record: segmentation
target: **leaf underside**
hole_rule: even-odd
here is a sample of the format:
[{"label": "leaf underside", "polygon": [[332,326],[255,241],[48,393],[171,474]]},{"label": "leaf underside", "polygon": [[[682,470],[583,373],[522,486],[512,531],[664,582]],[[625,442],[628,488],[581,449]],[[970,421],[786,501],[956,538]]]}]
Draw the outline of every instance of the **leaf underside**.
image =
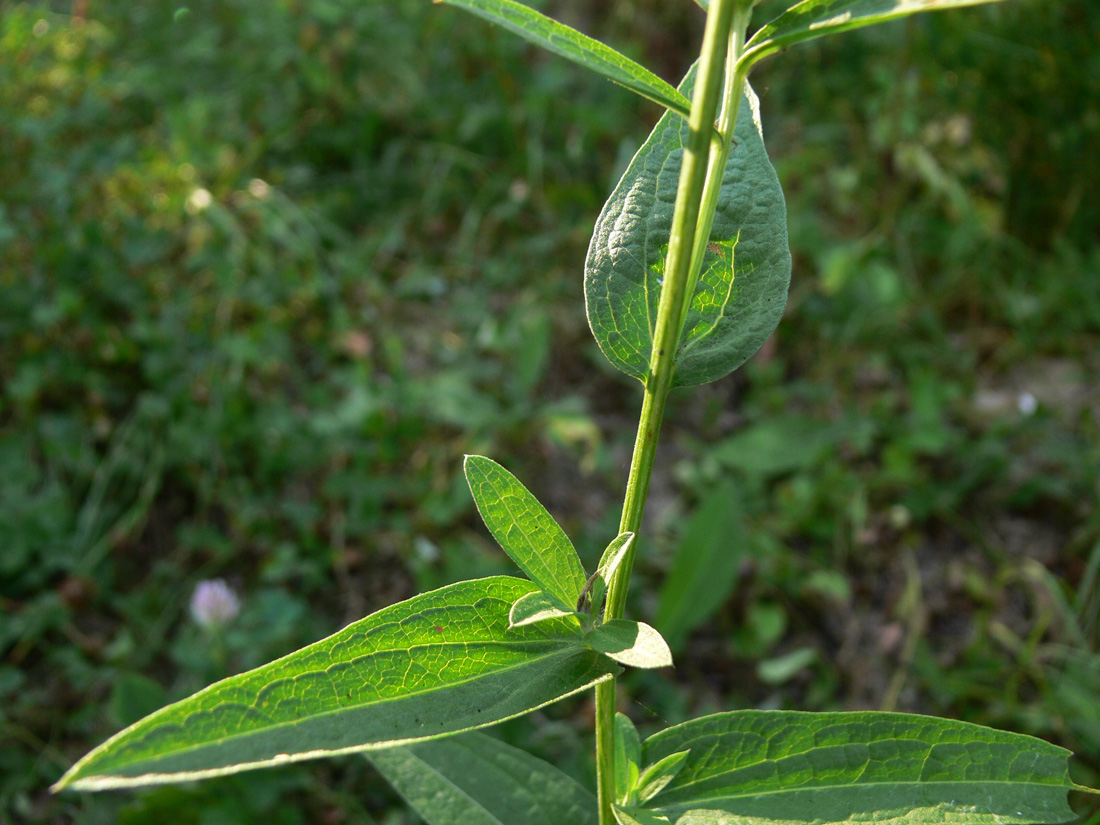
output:
[{"label": "leaf underside", "polygon": [[[791,269],[784,196],[764,147],[756,95],[746,83],[736,129],[704,261],[687,314],[676,358],[675,386],[699,384],[719,379],[736,369],[763,344],[783,315]],[[603,208],[592,237],[585,266],[585,296],[589,324],[602,351],[616,368],[644,382],[649,370],[657,308],[659,302],[684,145],[688,138],[688,126],[682,119],[665,114],[636,155]],[[679,88],[690,95],[694,67]]]},{"label": "leaf underside", "polygon": [[1068,751],[1035,738],[944,719],[897,713],[816,713],[773,711],[741,711],[713,715],[667,729],[645,741],[645,761],[650,764],[676,752],[690,751],[681,771],[646,807],[681,825],[727,825],[876,822],[990,825],[1067,822],[1075,817],[1067,803],[1067,790],[1077,787],[1068,779]]},{"label": "leaf underside", "polygon": [[1000,0],[804,0],[791,7],[757,31],[747,43],[741,61],[742,65],[751,66],[761,59],[783,48],[828,34],[838,33],[922,12],[985,4]]},{"label": "leaf underside", "polygon": [[429,825],[573,825],[597,825],[597,801],[590,792],[552,765],[525,752],[481,733],[469,733],[417,745],[369,752],[367,758]]},{"label": "leaf underside", "polygon": [[530,582],[506,576],[458,583],[386,608],[323,640],[260,668],[223,680],[132,725],[90,752],[53,787],[93,790],[200,779],[265,766],[424,740],[485,726],[524,713],[584,689],[612,675],[618,667],[580,642],[575,624],[553,619],[520,628],[508,629],[510,605],[535,588]]},{"label": "leaf underside", "polygon": [[435,0],[436,2],[459,7],[505,28],[539,46],[588,69],[686,118],[691,105],[684,95],[649,70],[605,44],[587,36],[528,7],[510,0]]}]

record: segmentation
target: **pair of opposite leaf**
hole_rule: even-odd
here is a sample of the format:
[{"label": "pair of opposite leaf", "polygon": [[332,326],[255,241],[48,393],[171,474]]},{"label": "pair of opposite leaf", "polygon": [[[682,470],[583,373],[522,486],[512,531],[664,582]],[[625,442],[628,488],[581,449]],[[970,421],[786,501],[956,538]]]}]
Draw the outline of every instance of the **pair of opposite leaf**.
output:
[{"label": "pair of opposite leaf", "polygon": [[685,750],[669,754],[643,769],[643,748],[640,735],[628,717],[618,712],[615,717],[614,742],[615,751],[614,770],[615,801],[613,811],[619,825],[668,825],[669,817],[643,807],[673,781],[683,768],[690,751]]},{"label": "pair of opposite leaf", "polygon": [[671,653],[666,642],[655,629],[644,623],[621,619],[602,620],[601,614],[609,583],[634,541],[634,533],[622,533],[608,545],[594,574],[587,578],[577,552],[563,530],[536,498],[514,475],[490,458],[470,455],[465,458],[464,471],[473,497],[484,522],[502,548],[539,589],[517,599],[510,608],[509,627],[519,627],[551,619],[564,619],[575,626],[578,636],[591,648],[624,665],[642,668],[656,668],[672,665]]}]

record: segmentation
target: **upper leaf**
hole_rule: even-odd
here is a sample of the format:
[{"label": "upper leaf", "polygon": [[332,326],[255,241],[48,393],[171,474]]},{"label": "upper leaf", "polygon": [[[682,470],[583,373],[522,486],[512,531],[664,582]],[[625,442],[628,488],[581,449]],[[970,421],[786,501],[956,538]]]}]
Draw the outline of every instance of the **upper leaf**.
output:
[{"label": "upper leaf", "polygon": [[257,669],[225,679],[130,726],[85,756],[53,787],[94,790],[181,781],[233,773],[247,769],[430,739],[491,724],[522,714],[593,685],[616,672],[616,665],[581,643],[575,626],[558,619],[509,630],[509,607],[534,587],[529,582],[505,576],[458,583],[383,609],[321,641]]},{"label": "upper leaf", "polygon": [[920,12],[983,4],[1000,0],[802,0],[757,31],[747,43],[740,61],[744,66],[751,66],[762,58],[791,45],[828,34],[846,31]]},{"label": "upper leaf", "polygon": [[528,7],[511,0],[435,0],[435,2],[457,6],[504,27],[537,45],[589,69],[616,83],[685,117],[689,114],[690,102],[668,83],[634,61],[603,43],[587,36]]},{"label": "upper leaf", "polygon": [[1066,822],[1074,816],[1066,801],[1067,790],[1076,787],[1068,778],[1068,751],[1035,738],[944,719],[896,713],[818,713],[767,711],[741,711],[712,715],[666,729],[645,741],[645,761],[651,763],[685,750],[691,750],[679,774],[646,806],[682,825],[746,825],[781,822],[823,825],[860,821],[981,825]]},{"label": "upper leaf", "polygon": [[485,457],[469,455],[465,461],[464,469],[470,489],[483,520],[502,548],[513,560],[554,602],[560,610],[572,612],[585,585],[586,577],[577,553],[565,533],[548,512],[517,478],[497,463]]},{"label": "upper leaf", "polygon": [[[689,306],[676,358],[675,386],[715,381],[737,368],[761,346],[775,328],[783,314],[791,269],[783,192],[764,148],[756,95],[746,83],[735,132],[736,144],[730,153],[702,268]],[[685,120],[665,114],[633,159],[602,210],[591,241],[585,266],[585,294],[589,324],[602,351],[617,368],[643,381],[648,373],[683,150],[689,133]],[[691,93],[694,67],[679,87],[687,94]]]},{"label": "upper leaf", "polygon": [[552,765],[527,753],[481,733],[470,733],[416,745],[370,752],[368,759],[429,825],[561,825],[597,825],[597,801],[590,792]]}]

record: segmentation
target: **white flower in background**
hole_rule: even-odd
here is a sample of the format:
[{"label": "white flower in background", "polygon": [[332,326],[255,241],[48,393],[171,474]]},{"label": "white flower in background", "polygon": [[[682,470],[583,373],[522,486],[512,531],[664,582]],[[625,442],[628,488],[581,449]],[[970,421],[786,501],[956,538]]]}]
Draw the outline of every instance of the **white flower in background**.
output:
[{"label": "white flower in background", "polygon": [[233,620],[239,612],[239,600],[234,592],[223,579],[201,581],[193,593],[190,604],[191,613],[196,623],[205,628],[215,628],[223,626]]},{"label": "white flower in background", "polygon": [[193,190],[188,197],[185,203],[185,209],[190,215],[195,215],[210,207],[213,201],[211,193],[207,189],[199,187]]},{"label": "white flower in background", "polygon": [[1025,416],[1031,416],[1036,412],[1038,404],[1036,397],[1029,392],[1023,392],[1018,396],[1017,403],[1017,407],[1020,413]]}]

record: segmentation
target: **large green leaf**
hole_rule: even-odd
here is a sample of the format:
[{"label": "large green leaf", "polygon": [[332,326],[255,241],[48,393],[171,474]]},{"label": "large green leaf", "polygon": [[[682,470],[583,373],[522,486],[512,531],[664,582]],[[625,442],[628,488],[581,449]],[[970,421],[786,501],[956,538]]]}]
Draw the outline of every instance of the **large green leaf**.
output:
[{"label": "large green leaf", "polygon": [[819,713],[768,711],[742,711],[712,715],[666,729],[645,741],[644,761],[654,763],[671,754],[690,751],[680,772],[646,807],[680,825],[759,825],[781,823],[847,823],[859,821],[983,825],[1066,822],[1074,816],[1067,803],[1067,790],[1077,787],[1068,779],[1068,751],[1035,738],[944,719],[896,713]]},{"label": "large green leaf", "polygon": [[1000,0],[802,0],[757,31],[748,42],[740,62],[748,67],[762,58],[791,45],[828,34],[841,32],[887,21],[919,12],[947,9],[996,2]]},{"label": "large green leaf", "polygon": [[469,733],[412,746],[374,751],[368,754],[370,761],[429,825],[597,825],[597,804],[591,793],[555,767],[523,751],[480,733]]},{"label": "large green leaf", "polygon": [[459,7],[506,28],[537,45],[589,69],[614,82],[685,117],[689,114],[690,102],[668,83],[634,61],[603,43],[587,36],[528,7],[511,0],[435,0],[438,2]]},{"label": "large green leaf", "polygon": [[470,489],[483,520],[502,548],[525,573],[552,599],[559,609],[570,612],[576,609],[578,598],[586,583],[586,576],[576,551],[563,530],[534,496],[516,477],[497,463],[485,457],[468,455],[465,460],[464,469]]},{"label": "large green leaf", "polygon": [[509,607],[534,587],[529,582],[504,576],[458,583],[386,608],[323,640],[255,670],[223,680],[132,725],[81,759],[54,787],[93,790],[170,782],[227,774],[253,768],[424,740],[483,726],[524,713],[584,689],[615,673],[617,666],[582,643],[575,626],[558,619],[509,630]]},{"label": "large green leaf", "polygon": [[[779,322],[785,306],[791,268],[783,191],[763,145],[757,96],[747,84],[735,132],[736,143],[729,156],[702,269],[690,303],[677,355],[674,385],[692,385],[717,380],[737,368],[761,346]],[[633,159],[602,210],[592,238],[585,267],[585,294],[589,324],[602,351],[618,369],[644,381],[648,371],[683,149],[689,134],[685,120],[665,114]],[[694,68],[679,87],[690,95]]]}]

